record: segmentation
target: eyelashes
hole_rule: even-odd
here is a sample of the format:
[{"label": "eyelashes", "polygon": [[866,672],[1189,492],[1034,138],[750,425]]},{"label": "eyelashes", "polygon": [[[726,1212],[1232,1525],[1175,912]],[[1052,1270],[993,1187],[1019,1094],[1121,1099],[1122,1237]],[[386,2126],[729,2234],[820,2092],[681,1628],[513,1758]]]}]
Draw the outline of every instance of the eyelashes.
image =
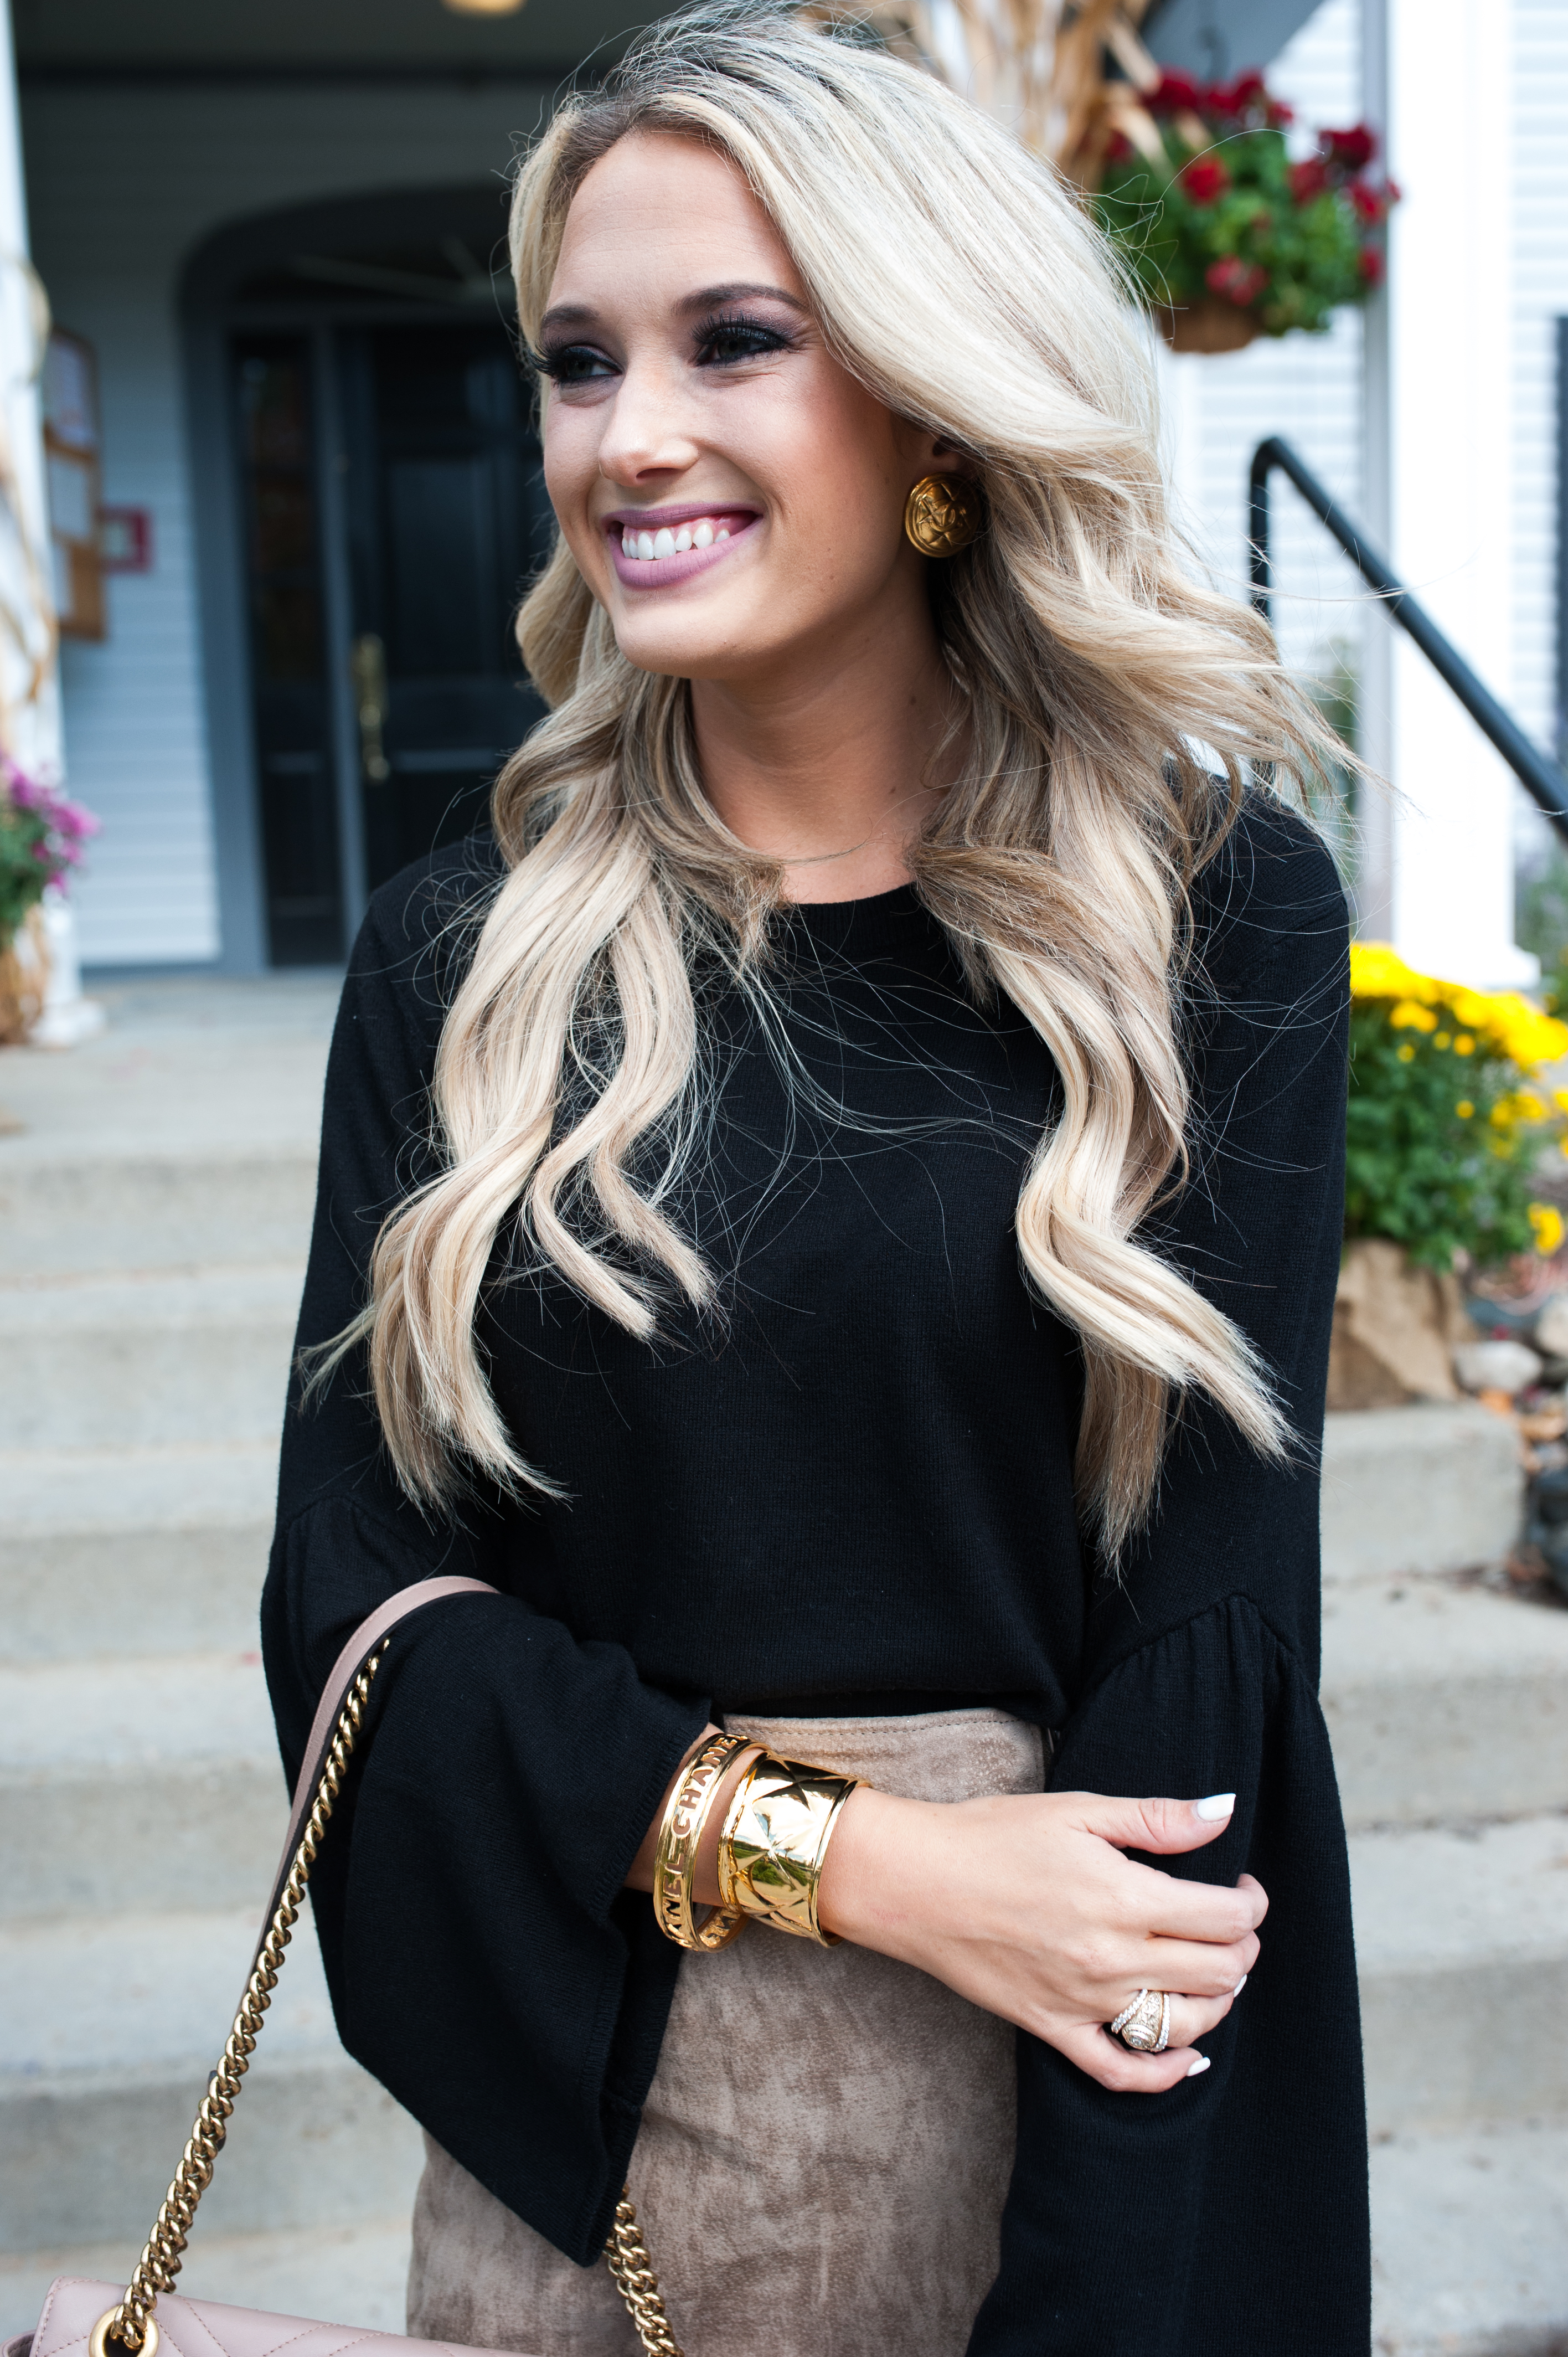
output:
[{"label": "eyelashes", "polygon": [[[736,312],[715,314],[703,320],[693,329],[692,341],[695,366],[709,368],[734,367],[748,361],[798,349],[798,338],[764,320]],[[564,343],[528,354],[535,371],[557,384],[569,385],[601,381],[618,372],[615,363],[595,347],[581,343]]]}]

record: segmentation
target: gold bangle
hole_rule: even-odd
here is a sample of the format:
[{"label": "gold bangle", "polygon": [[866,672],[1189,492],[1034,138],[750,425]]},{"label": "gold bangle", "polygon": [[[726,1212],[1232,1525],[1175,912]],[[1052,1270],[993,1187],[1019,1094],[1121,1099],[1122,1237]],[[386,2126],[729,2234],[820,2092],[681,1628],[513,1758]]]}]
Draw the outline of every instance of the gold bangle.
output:
[{"label": "gold bangle", "polygon": [[745,1927],[746,1914],[729,1906],[707,1909],[699,1921],[693,1887],[697,1854],[705,1823],[725,1773],[742,1753],[754,1747],[748,1740],[720,1734],[704,1743],[680,1777],[661,1820],[656,1852],[652,1900],[656,1920],[663,1934],[686,1951],[713,1952],[728,1943]]},{"label": "gold bangle", "polygon": [[845,1800],[864,1779],[841,1775],[801,1763],[783,1761],[765,1752],[742,1779],[726,1812],[719,1840],[718,1876],[722,1905],[746,1917],[757,1915],[774,1928],[826,1945],[838,1944],[837,1936],[820,1928],[817,1893],[828,1846]]}]

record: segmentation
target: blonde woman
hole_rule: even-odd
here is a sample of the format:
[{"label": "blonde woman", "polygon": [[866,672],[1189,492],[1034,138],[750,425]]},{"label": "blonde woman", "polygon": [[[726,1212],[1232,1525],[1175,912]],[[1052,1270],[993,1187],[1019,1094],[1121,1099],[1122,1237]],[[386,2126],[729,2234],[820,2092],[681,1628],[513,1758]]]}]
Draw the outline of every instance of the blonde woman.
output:
[{"label": "blonde woman", "polygon": [[676,18],[556,117],[518,176],[513,253],[560,542],[519,619],[527,663],[553,708],[497,782],[493,836],[413,868],[377,895],[347,983],[328,1082],[319,1209],[299,1335],[313,1380],[290,1414],[264,1634],[285,1752],[293,1760],[336,1647],[380,1598],[433,1573],[467,1573],[495,1588],[432,1604],[392,1643],[346,1840],[321,1867],[317,1913],[342,2038],[428,2131],[409,2309],[415,2333],[559,2357],[637,2346],[601,2253],[626,2179],[687,2357],[1363,2356],[1369,2340],[1365,2140],[1343,1830],[1318,1704],[1316,1454],[1340,1224],[1346,911],[1329,859],[1275,790],[1328,751],[1256,619],[1182,571],[1162,500],[1149,358],[1100,242],[1070,194],[967,103],[875,47],[750,7]]}]

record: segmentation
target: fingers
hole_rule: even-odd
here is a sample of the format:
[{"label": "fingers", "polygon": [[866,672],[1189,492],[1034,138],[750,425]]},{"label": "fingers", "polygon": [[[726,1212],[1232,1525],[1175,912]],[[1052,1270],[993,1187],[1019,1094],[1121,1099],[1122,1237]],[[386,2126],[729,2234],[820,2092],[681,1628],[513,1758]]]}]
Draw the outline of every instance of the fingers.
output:
[{"label": "fingers", "polygon": [[1217,1998],[1230,1992],[1254,1968],[1262,1948],[1256,1933],[1250,1933],[1241,1941],[1221,1943],[1194,1943],[1160,1939],[1148,1940],[1138,1955],[1132,1987],[1147,1986],[1183,1992],[1193,1996]]},{"label": "fingers", "polygon": [[1234,1987],[1220,1997],[1200,1999],[1187,1996],[1173,1996],[1171,1999],[1169,2048],[1187,2049],[1218,2027],[1238,2001],[1240,1990]]},{"label": "fingers", "polygon": [[1161,2055],[1138,2055],[1130,2051],[1100,2027],[1073,2031],[1058,2042],[1060,2050],[1089,2076],[1112,2092],[1153,2094],[1169,2092],[1192,2076],[1201,2076],[1208,2060],[1189,2048],[1170,2047]]},{"label": "fingers", "polygon": [[1255,1932],[1267,1912],[1268,1898],[1253,1876],[1243,1875],[1233,1888],[1186,1881],[1155,1869],[1133,1865],[1129,1869],[1135,1880],[1128,1885],[1133,1905],[1154,1934],[1190,1941],[1239,1942]]},{"label": "fingers", "polygon": [[1213,1795],[1192,1802],[1165,1798],[1133,1799],[1085,1793],[1069,1796],[1080,1805],[1079,1824],[1087,1830],[1122,1847],[1138,1849],[1155,1854],[1174,1854],[1190,1851],[1218,1838],[1229,1826],[1234,1805],[1234,1793]]}]

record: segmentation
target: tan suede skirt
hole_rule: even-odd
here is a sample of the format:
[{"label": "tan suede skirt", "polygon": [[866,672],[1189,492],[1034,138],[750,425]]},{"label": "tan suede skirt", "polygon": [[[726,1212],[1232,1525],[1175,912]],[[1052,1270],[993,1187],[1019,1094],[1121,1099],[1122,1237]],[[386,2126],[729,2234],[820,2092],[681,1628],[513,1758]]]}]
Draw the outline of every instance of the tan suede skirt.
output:
[{"label": "tan suede skirt", "polygon": [[[1000,2216],[1012,2167],[1015,2128],[1015,2032],[918,1970],[847,1944],[827,1950],[755,1926],[716,1955],[682,1957],[671,2017],[631,2162],[630,2185],[677,2341],[693,2357],[961,2357],[997,2265]],[[407,2330],[416,2337],[551,2357],[638,2357],[639,2340],[606,2266],[570,2263],[430,2141],[415,2212]],[[994,1709],[975,1709],[898,1718],[726,1722],[785,1756],[865,1776],[885,1791],[940,1802],[1043,1788],[1040,1732]]]}]

